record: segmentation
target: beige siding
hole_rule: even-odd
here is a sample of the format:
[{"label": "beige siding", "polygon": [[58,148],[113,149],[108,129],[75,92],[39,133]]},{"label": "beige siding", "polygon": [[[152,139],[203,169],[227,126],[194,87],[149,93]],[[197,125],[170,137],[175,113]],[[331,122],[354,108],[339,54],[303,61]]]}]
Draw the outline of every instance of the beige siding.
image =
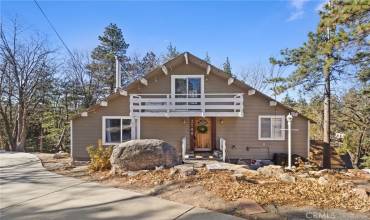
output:
[{"label": "beige siding", "polygon": [[[219,141],[222,136],[226,141],[228,157],[232,158],[259,159],[271,159],[274,153],[287,153],[287,132],[285,132],[285,141],[258,140],[258,115],[287,115],[289,111],[280,106],[274,107],[269,106],[269,101],[260,95],[256,94],[251,96],[246,95],[244,103],[245,108],[243,113],[245,113],[243,118],[218,118],[217,123],[216,136]],[[292,125],[292,129],[297,129],[296,131],[292,131],[292,153],[307,157],[307,120],[301,117],[294,117]]]},{"label": "beige siding", "polygon": [[87,117],[81,117],[77,119],[73,120],[73,141],[72,154],[75,160],[84,160],[88,159],[86,148],[89,145],[97,145],[98,140],[102,138],[102,116],[129,116],[129,97],[121,96],[108,102],[108,106],[99,108],[96,112],[89,112]]},{"label": "beige siding", "polygon": [[[210,75],[205,75],[205,79],[204,84],[206,93],[244,93],[244,118],[217,118],[216,123],[216,134],[217,142],[222,136],[226,141],[229,158],[267,159],[272,157],[273,153],[283,152],[287,152],[287,132],[285,141],[258,141],[258,115],[286,115],[290,112],[281,106],[275,107],[269,106],[269,100],[258,93],[251,96],[247,96],[247,89],[239,87],[233,84],[229,86],[226,79],[220,77],[215,75],[211,71]],[[129,97],[120,96],[120,97],[108,102],[108,107],[101,107],[94,112],[89,112],[88,117],[83,117],[73,120],[73,153],[74,159],[88,159],[86,150],[86,146],[97,143],[98,139],[102,139],[102,116],[129,116]],[[189,148],[189,120],[186,118],[149,118],[141,117],[141,138],[155,138],[162,139],[173,145],[180,151],[182,137],[186,136]],[[171,93],[171,74],[178,75],[201,74],[205,74],[206,70],[190,63],[189,65],[183,64],[177,67],[167,67],[169,71],[169,76],[161,73],[148,78],[148,86],[137,84],[128,94],[141,93]],[[292,133],[292,141],[293,153],[307,157],[307,120],[301,117],[293,119],[292,128],[297,130]]]},{"label": "beige siding", "polygon": [[160,139],[165,141],[170,144],[176,148],[179,154],[181,154],[181,141],[183,137],[187,137],[187,144],[189,144],[189,123],[187,118],[151,118],[141,117],[141,139]]}]

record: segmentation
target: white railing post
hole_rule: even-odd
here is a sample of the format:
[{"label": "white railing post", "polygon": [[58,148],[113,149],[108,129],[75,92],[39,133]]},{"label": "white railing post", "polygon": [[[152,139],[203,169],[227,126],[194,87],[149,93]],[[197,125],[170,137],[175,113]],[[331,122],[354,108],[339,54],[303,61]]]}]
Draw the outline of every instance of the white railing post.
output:
[{"label": "white railing post", "polygon": [[170,112],[170,95],[168,94],[166,95],[167,101],[167,114],[171,113]]},{"label": "white railing post", "polygon": [[205,95],[203,92],[201,95],[201,106],[202,116],[206,115],[205,114]]},{"label": "white railing post", "polygon": [[226,160],[226,142],[224,138],[220,138],[220,147],[222,151],[222,159],[224,163]]},{"label": "white railing post", "polygon": [[182,160],[184,161],[185,160],[186,150],[186,137],[183,137],[182,140]]},{"label": "white railing post", "polygon": [[134,95],[130,94],[130,115],[133,116],[134,111],[133,100],[133,96]]},{"label": "white railing post", "polygon": [[140,95],[138,99],[139,103],[139,113],[142,113],[141,104],[142,104],[141,101],[141,97]]},{"label": "white railing post", "polygon": [[237,112],[237,103],[238,95],[236,95],[233,97],[234,105],[234,112]]},{"label": "white railing post", "polygon": [[244,102],[243,104],[244,100],[242,92],[241,94],[239,94],[240,103],[239,112],[240,110],[239,116],[242,117],[243,117],[244,113],[243,110],[244,112]]}]

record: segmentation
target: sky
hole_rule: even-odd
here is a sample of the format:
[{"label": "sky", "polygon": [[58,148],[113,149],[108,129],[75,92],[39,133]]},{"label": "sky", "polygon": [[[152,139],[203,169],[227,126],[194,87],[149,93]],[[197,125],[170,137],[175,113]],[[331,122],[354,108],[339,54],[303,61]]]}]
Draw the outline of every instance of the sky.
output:
[{"label": "sky", "polygon": [[[227,56],[230,60],[233,72],[237,73],[256,64],[267,64],[269,57],[279,55],[280,49],[298,47],[306,40],[308,31],[314,31],[319,20],[318,13],[318,8],[323,4],[323,0],[310,1],[304,0],[269,1],[138,1],[46,1],[38,0],[38,2],[68,46],[71,50],[90,51],[99,44],[98,37],[109,23],[115,23],[122,29],[126,42],[130,44],[128,54],[144,55],[148,51],[153,51],[157,54],[163,54],[170,42],[180,51],[188,51],[203,59],[207,51],[213,64],[221,67]],[[59,48],[60,53],[67,53],[61,43],[33,1],[7,1],[1,0],[1,19],[5,22],[16,17],[25,27],[45,34],[53,46]]]}]

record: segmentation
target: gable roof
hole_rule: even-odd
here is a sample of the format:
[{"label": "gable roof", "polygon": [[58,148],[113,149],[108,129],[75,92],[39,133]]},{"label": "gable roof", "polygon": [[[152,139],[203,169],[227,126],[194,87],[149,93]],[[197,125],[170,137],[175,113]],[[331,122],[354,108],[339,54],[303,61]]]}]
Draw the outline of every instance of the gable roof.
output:
[{"label": "gable roof", "polygon": [[[290,107],[285,105],[278,101],[263,93],[242,81],[238,79],[234,76],[231,76],[222,70],[215,66],[197,57],[189,52],[184,52],[179,55],[161,65],[160,65],[147,73],[140,79],[134,81],[129,84],[123,88],[128,92],[136,86],[140,84],[140,81],[143,77],[144,79],[149,78],[158,74],[163,74],[163,70],[162,67],[165,66],[166,68],[171,70],[177,66],[183,64],[188,58],[188,62],[196,65],[205,69],[205,70],[210,66],[212,73],[222,78],[226,79],[233,78],[233,84],[244,90],[248,90],[252,89],[256,91],[258,94],[271,101],[275,101],[276,103],[284,108],[297,113],[304,118],[314,123],[316,123],[315,121],[302,114]],[[107,101],[112,100],[120,96],[120,91],[116,91],[116,92],[112,94],[107,97]],[[102,106],[98,103],[85,110],[87,112],[91,112],[96,110]],[[72,120],[80,117],[82,114],[77,114],[72,117]]]}]

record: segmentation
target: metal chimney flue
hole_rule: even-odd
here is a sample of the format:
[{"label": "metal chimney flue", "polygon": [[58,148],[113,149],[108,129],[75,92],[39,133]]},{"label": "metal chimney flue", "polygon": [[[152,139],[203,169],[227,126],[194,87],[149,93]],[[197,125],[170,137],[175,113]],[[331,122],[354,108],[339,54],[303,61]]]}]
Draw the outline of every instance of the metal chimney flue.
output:
[{"label": "metal chimney flue", "polygon": [[116,78],[115,76],[116,86],[115,90],[117,93],[121,87],[121,67],[120,63],[119,58],[118,56],[115,56],[116,66]]}]

